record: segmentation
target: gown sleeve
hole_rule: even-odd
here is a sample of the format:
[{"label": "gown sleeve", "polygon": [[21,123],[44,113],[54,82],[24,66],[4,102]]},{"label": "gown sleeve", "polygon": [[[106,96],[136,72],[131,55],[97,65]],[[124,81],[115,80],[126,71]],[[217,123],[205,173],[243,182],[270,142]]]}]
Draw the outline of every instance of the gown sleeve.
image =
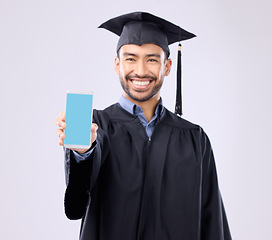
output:
[{"label": "gown sleeve", "polygon": [[203,171],[202,196],[201,231],[201,240],[231,240],[231,237],[226,215],[222,199],[219,188],[214,157],[211,145],[207,136],[203,131],[202,140]]},{"label": "gown sleeve", "polygon": [[94,117],[94,121],[98,124],[99,128],[97,134],[97,140],[93,144],[95,147],[92,152],[87,158],[86,160],[78,162],[76,160],[72,150],[64,148],[65,158],[65,168],[66,186],[67,184],[64,200],[65,213],[68,218],[72,220],[79,219],[83,217],[88,206],[91,200],[91,193],[93,188],[95,184],[101,167],[108,153],[109,148],[109,144],[108,137],[100,127],[98,122],[96,122]]}]

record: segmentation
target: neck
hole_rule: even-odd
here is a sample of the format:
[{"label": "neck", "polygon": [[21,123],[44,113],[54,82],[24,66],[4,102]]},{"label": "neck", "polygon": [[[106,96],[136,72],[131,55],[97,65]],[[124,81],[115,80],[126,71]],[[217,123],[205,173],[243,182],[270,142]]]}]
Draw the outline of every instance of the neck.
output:
[{"label": "neck", "polygon": [[159,93],[154,96],[150,99],[146,101],[142,102],[141,101],[137,101],[131,98],[125,93],[123,93],[123,96],[132,102],[140,107],[141,107],[148,122],[151,120],[155,113],[155,110],[158,103],[160,99],[160,95]]}]

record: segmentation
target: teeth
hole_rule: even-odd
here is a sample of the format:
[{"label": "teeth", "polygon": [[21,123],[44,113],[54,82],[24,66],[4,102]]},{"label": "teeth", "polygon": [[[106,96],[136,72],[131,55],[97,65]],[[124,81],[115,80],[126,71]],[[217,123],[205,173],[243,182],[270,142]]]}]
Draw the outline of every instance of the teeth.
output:
[{"label": "teeth", "polygon": [[133,82],[132,80],[133,84],[141,86],[146,86],[151,82],[149,81],[139,81],[133,80]]}]

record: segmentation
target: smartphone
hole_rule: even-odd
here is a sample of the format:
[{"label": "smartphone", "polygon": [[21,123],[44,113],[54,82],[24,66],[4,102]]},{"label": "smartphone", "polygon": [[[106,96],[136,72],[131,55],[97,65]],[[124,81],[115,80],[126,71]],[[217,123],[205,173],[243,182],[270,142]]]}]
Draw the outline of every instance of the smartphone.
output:
[{"label": "smartphone", "polygon": [[69,148],[88,149],[91,145],[91,126],[92,122],[93,102],[93,91],[66,91],[66,116],[65,120],[66,124],[65,132],[64,147]]}]

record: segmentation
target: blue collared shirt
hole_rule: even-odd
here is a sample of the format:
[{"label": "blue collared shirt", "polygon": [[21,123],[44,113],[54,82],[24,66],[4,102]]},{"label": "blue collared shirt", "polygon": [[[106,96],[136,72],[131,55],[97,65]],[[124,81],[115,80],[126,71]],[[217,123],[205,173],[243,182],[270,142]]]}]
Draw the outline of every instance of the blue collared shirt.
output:
[{"label": "blue collared shirt", "polygon": [[155,110],[155,113],[151,120],[148,122],[141,107],[133,103],[129,100],[123,96],[122,95],[118,102],[123,109],[134,115],[137,115],[145,129],[148,137],[151,138],[151,136],[154,130],[156,123],[158,119],[162,114],[164,109],[162,101],[162,99],[161,98]]},{"label": "blue collared shirt", "polygon": [[[150,139],[155,128],[157,121],[162,114],[164,109],[164,107],[161,98],[155,110],[155,113],[151,120],[148,122],[141,107],[133,103],[122,95],[118,102],[123,109],[130,113],[134,115],[137,115],[145,129],[146,133],[149,138]],[[73,151],[75,158],[76,161],[79,162],[86,159],[92,152],[94,148],[92,150],[82,154],[76,153],[78,152]]]}]

